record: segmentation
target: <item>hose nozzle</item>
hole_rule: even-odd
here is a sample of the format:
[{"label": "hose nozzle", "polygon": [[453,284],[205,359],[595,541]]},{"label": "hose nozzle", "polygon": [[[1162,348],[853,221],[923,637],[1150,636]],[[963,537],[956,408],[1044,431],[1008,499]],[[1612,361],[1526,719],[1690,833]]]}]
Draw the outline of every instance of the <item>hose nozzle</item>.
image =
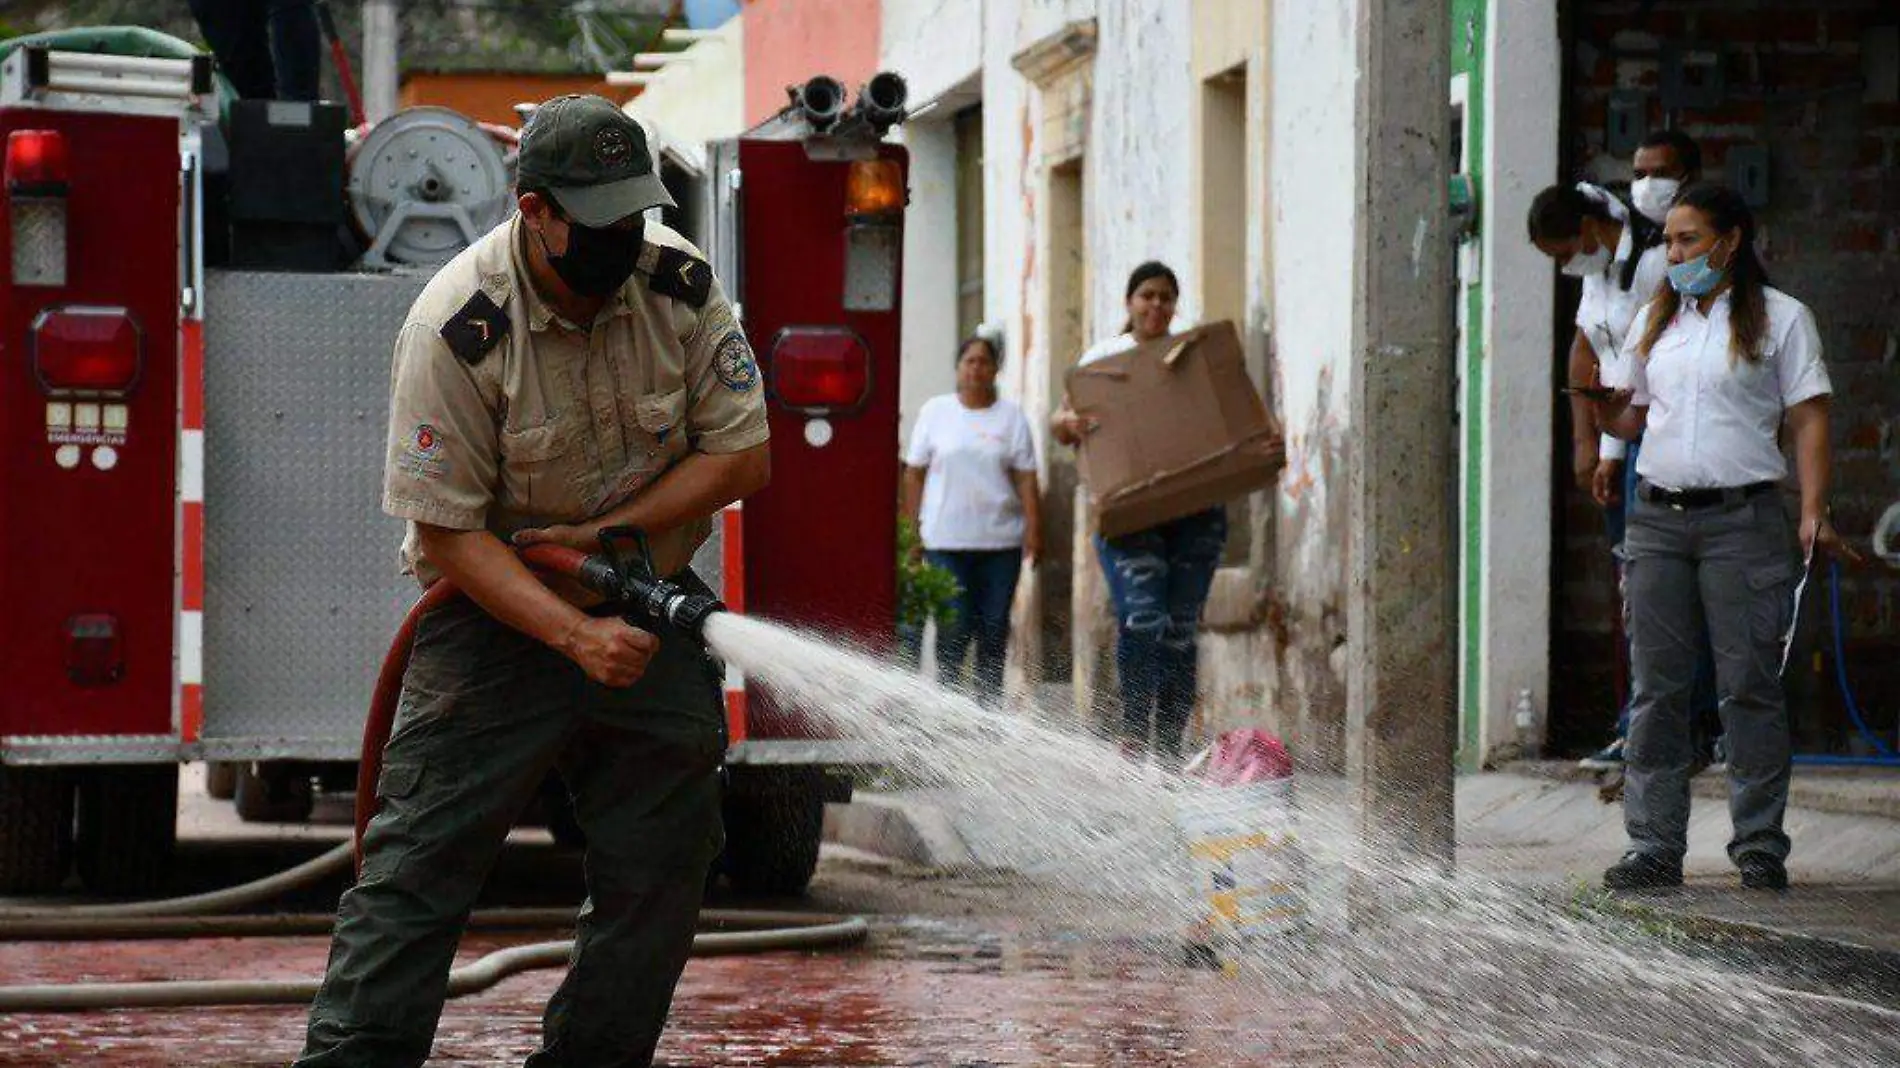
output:
[{"label": "hose nozzle", "polygon": [[[591,589],[626,606],[628,617],[650,626],[666,624],[703,642],[703,629],[708,616],[728,609],[719,599],[692,591],[656,575],[645,533],[635,528],[615,527],[600,530],[602,552],[588,557],[580,564],[577,577]],[[638,553],[622,564],[614,547],[617,541],[633,540]]]},{"label": "hose nozzle", "polygon": [[620,599],[626,604],[630,616],[635,616],[650,624],[666,623],[697,640],[703,641],[703,629],[706,621],[712,614],[728,610],[725,605],[714,597],[690,592],[667,580],[627,574],[623,578]]}]

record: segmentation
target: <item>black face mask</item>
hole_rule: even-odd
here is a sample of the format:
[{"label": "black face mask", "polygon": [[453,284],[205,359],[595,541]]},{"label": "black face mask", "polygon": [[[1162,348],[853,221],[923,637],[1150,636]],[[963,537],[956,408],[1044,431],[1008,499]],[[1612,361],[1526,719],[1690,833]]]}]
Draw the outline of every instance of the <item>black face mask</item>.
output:
[{"label": "black face mask", "polygon": [[626,230],[585,227],[569,219],[567,251],[561,255],[552,254],[543,235],[541,240],[551,266],[563,283],[577,294],[592,297],[604,297],[618,290],[632,274],[643,244],[644,219],[638,219],[636,227]]}]

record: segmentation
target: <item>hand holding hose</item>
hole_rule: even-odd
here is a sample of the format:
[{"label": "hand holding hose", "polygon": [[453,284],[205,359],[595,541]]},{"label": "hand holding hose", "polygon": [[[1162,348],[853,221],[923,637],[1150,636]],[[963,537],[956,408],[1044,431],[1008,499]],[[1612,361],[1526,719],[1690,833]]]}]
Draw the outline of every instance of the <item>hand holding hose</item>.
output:
[{"label": "hand holding hose", "polygon": [[660,643],[652,633],[634,627],[618,617],[586,617],[577,623],[554,644],[554,648],[576,662],[591,679],[605,686],[620,688],[631,686],[641,678]]},{"label": "hand holding hose", "polygon": [[1817,548],[1825,554],[1850,565],[1859,565],[1865,562],[1863,557],[1842,538],[1825,516],[1803,516],[1800,527],[1800,541],[1804,554],[1812,556]]}]

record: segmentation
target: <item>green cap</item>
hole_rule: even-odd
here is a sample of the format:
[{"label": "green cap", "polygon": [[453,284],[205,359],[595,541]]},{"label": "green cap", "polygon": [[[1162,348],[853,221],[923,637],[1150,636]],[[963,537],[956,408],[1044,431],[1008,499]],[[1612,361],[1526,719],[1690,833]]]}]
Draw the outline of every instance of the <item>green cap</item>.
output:
[{"label": "green cap", "polygon": [[600,96],[571,94],[553,98],[538,106],[522,132],[517,160],[517,188],[548,190],[567,215],[583,226],[602,227],[655,206],[676,206],[659,179],[643,128],[614,104]]}]

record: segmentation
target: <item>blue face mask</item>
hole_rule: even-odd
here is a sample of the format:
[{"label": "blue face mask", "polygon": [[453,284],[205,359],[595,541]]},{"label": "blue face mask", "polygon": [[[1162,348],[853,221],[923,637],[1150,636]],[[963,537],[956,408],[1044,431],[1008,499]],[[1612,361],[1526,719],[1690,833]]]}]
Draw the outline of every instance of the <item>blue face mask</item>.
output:
[{"label": "blue face mask", "polygon": [[1668,278],[1673,288],[1683,296],[1695,298],[1705,296],[1720,285],[1727,273],[1726,269],[1714,267],[1710,262],[1710,253],[1668,267]]}]

